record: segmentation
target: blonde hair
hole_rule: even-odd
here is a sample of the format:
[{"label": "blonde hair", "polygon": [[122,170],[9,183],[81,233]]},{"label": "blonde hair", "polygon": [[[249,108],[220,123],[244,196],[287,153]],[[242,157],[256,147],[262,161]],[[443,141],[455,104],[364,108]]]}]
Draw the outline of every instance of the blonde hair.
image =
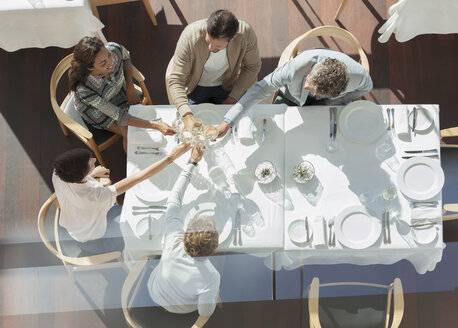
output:
[{"label": "blonde hair", "polygon": [[349,80],[347,69],[345,63],[333,58],[326,58],[314,66],[308,76],[309,76],[316,91],[317,95],[324,97],[330,97],[334,98],[340,95],[347,87]]},{"label": "blonde hair", "polygon": [[202,216],[196,215],[189,223],[185,233],[184,234],[183,239],[185,251],[192,257],[209,256],[213,254],[218,246],[218,239],[219,235],[216,229],[215,222],[211,217],[206,216]]}]

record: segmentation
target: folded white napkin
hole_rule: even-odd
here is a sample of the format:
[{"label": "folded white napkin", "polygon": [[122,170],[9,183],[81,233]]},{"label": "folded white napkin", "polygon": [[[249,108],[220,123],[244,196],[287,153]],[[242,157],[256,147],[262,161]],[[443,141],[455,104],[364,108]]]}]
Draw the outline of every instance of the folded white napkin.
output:
[{"label": "folded white napkin", "polygon": [[442,215],[442,211],[441,207],[418,206],[411,209],[411,222],[426,220],[440,220],[440,219]]},{"label": "folded white napkin", "polygon": [[313,233],[312,246],[314,247],[319,246],[326,245],[325,233],[324,224],[324,220],[322,216],[320,215],[316,215],[318,216],[314,216],[310,219],[312,227]]},{"label": "folded white napkin", "polygon": [[143,144],[147,145],[151,147],[157,147],[159,148],[164,146],[166,142],[166,141],[162,133],[157,130],[149,129],[140,129],[137,131],[133,132],[129,134],[130,141],[129,142],[133,144]]},{"label": "folded white napkin", "polygon": [[245,116],[239,121],[238,126],[238,132],[237,130],[238,137],[240,141],[249,140],[253,139],[254,124],[253,123],[252,117],[248,115],[246,116]]},{"label": "folded white napkin", "polygon": [[395,121],[395,128],[398,135],[399,136],[405,136],[409,134],[408,113],[408,111],[407,107],[399,107],[401,108],[396,108],[394,117]]}]

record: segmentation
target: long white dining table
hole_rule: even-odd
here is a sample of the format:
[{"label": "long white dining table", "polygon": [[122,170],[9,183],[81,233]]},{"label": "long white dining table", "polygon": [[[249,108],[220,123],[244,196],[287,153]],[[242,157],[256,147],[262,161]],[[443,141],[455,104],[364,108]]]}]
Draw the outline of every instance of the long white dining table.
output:
[{"label": "long white dining table", "polygon": [[[386,108],[393,108],[395,112],[407,108],[409,114],[414,106],[421,107],[429,113],[433,121],[429,129],[399,137],[395,129],[386,131],[374,141],[368,144],[356,143],[349,140],[337,129],[337,151],[331,153],[325,148],[329,139],[329,106],[289,107],[282,105],[260,105],[254,107],[251,113],[254,124],[253,140],[242,144],[235,132],[228,134],[222,141],[207,147],[205,155],[191,181],[183,200],[183,215],[193,211],[200,203],[213,202],[219,205],[215,210],[221,209],[233,221],[237,209],[209,174],[212,148],[217,147],[224,150],[226,163],[218,163],[227,172],[227,158],[231,162],[236,173],[229,184],[230,193],[239,193],[244,199],[244,206],[261,215],[263,224],[253,225],[245,218],[242,222],[242,243],[234,245],[233,237],[234,231],[219,245],[218,252],[266,253],[273,252],[275,256],[266,258],[265,264],[275,270],[296,268],[308,264],[325,264],[348,263],[360,265],[379,264],[392,264],[404,259],[410,261],[419,273],[430,272],[441,259],[444,246],[442,235],[442,221],[436,224],[437,235],[429,243],[418,243],[411,233],[410,225],[414,203],[399,190],[397,175],[409,150],[435,149],[437,156],[433,160],[440,164],[439,137],[439,107],[435,105],[380,105],[386,122]],[[165,205],[168,191],[172,188],[177,176],[189,158],[189,154],[185,154],[154,179],[158,191],[166,191],[149,203],[142,195],[151,181],[137,185],[126,193],[121,218],[123,232],[126,238],[125,259],[134,260],[146,255],[157,255],[161,254],[162,236],[161,230],[165,217],[165,213],[138,214],[138,208],[148,205]],[[382,210],[386,209],[398,215],[390,216],[389,230],[390,242],[385,242],[382,228],[369,247],[354,247],[336,238],[336,243],[328,243],[330,222],[347,209],[364,207],[377,220],[376,224],[381,225]],[[144,146],[153,131],[129,127],[127,163],[127,175],[131,175],[162,157],[164,155],[138,154],[139,148]],[[324,245],[315,245],[311,230],[311,239],[304,243],[298,243],[291,240],[290,225],[307,217],[309,221],[321,216],[323,223]],[[176,116],[176,109],[170,105],[152,106],[131,105],[130,114],[151,120],[159,118],[171,125]],[[279,174],[272,184],[262,185],[256,182],[254,172],[256,165],[265,160],[271,161]],[[304,159],[312,163],[315,169],[315,177],[308,184],[299,184],[294,181],[291,173],[295,165]],[[391,200],[382,199],[382,191],[392,185],[397,196]],[[210,107],[221,120],[230,106],[221,105]],[[154,217],[148,234],[138,232],[146,227],[140,223],[146,216]],[[175,138],[168,136],[163,144],[166,154],[176,145]],[[378,150],[389,142],[394,152],[380,156]],[[427,201],[436,203],[437,208],[441,208],[441,192]],[[265,139],[262,143],[263,118],[267,118]],[[354,226],[357,235],[366,233],[358,226]],[[337,106],[338,124],[343,106]],[[251,237],[244,228],[245,224],[251,226]],[[409,227],[407,233],[400,222]],[[373,198],[365,201],[363,195]],[[343,232],[337,235],[344,239]]]},{"label": "long white dining table", "polygon": [[106,40],[101,30],[104,26],[92,13],[87,0],[0,0],[0,47],[10,52],[25,48],[31,48],[35,47],[42,48],[53,46],[68,48],[73,47],[83,36],[96,36],[106,43]]}]

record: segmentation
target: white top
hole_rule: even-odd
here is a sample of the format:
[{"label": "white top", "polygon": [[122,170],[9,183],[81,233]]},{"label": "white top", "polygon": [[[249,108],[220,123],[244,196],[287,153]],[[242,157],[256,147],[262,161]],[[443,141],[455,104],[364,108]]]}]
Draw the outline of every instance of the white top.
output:
[{"label": "white top", "polygon": [[153,300],[168,311],[175,313],[188,313],[197,310],[201,316],[210,316],[214,311],[220,283],[220,275],[207,257],[193,258],[186,253],[183,242],[184,229],[181,214],[182,198],[190,179],[194,165],[188,164],[177,180],[167,202],[167,213],[165,231],[165,240],[161,259],[159,264],[152,273],[148,281],[148,290]]},{"label": "white top", "polygon": [[200,86],[209,87],[214,86],[218,86],[222,85],[223,78],[225,73],[229,67],[226,48],[215,53],[211,52],[210,51],[210,55],[206,62],[204,66],[202,75],[198,84]]},{"label": "white top", "polygon": [[115,202],[117,193],[114,186],[105,187],[96,180],[90,176],[86,176],[86,183],[68,183],[63,181],[53,172],[52,180],[57,197],[61,208],[60,221],[60,225],[67,229],[71,237],[80,242],[101,238],[105,233],[107,225],[107,213]]}]

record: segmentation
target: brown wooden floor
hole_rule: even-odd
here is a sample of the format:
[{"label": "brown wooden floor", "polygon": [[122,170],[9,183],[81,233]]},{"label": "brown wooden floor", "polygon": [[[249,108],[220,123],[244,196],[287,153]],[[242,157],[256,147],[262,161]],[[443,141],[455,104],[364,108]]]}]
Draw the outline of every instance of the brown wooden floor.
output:
[{"label": "brown wooden floor", "polygon": [[[108,40],[120,43],[130,50],[133,61],[146,77],[154,104],[167,104],[167,98],[164,85],[164,75],[168,61],[173,54],[178,37],[188,23],[207,17],[213,10],[226,8],[234,12],[237,16],[250,22],[256,32],[263,65],[258,78],[262,78],[275,68],[282,51],[290,41],[311,28],[322,25],[338,25],[350,31],[359,39],[369,59],[374,89],[367,98],[379,103],[440,104],[441,128],[458,126],[455,89],[458,83],[458,35],[423,35],[400,44],[392,37],[387,44],[379,44],[377,31],[387,18],[387,9],[395,0],[350,0],[337,24],[332,20],[340,1],[328,0],[176,0],[149,0],[157,15],[159,26],[153,26],[141,2],[122,4],[99,8],[101,20],[105,25],[103,32]],[[52,192],[51,171],[53,158],[64,151],[82,145],[74,136],[64,137],[59,128],[49,101],[49,80],[55,65],[72,50],[51,47],[44,49],[25,49],[10,53],[0,50],[0,269],[59,265],[41,243],[36,228],[36,219],[39,208]],[[456,322],[457,289],[449,292],[421,294],[411,294],[406,297],[406,316],[402,327],[448,327],[447,322]],[[105,325],[95,314],[62,313],[54,315],[5,317],[0,320],[0,327],[49,327],[64,322],[66,327],[101,327]],[[295,306],[283,306],[268,302],[243,306],[243,326],[299,327],[299,320],[285,326],[289,317],[297,315]],[[115,181],[125,175],[125,157],[119,143],[103,153]],[[325,39],[307,43],[305,47],[324,46],[349,51],[342,43]],[[458,241],[458,225],[454,222],[445,224],[445,241]],[[263,325],[253,324],[262,316],[273,312],[278,318]],[[0,314],[8,301],[1,291],[4,281],[0,281]],[[65,292],[57,289],[58,295],[65,297]]]}]

